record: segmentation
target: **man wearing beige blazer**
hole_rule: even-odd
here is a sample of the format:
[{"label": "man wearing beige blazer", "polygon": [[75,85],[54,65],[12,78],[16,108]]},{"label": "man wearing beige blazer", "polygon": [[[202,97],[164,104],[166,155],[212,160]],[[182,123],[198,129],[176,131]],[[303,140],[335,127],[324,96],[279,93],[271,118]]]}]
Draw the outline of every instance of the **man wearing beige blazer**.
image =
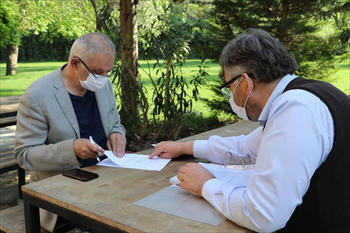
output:
[{"label": "man wearing beige blazer", "polygon": [[[96,154],[103,157],[105,149],[111,150],[118,157],[124,156],[126,139],[124,128],[121,124],[111,83],[108,78],[109,72],[113,69],[115,56],[115,47],[108,37],[100,33],[88,33],[77,39],[72,46],[68,63],[57,70],[37,80],[31,84],[21,97],[18,108],[16,135],[16,141],[14,153],[18,164],[23,168],[30,171],[31,183],[59,174],[64,170],[92,165],[97,163]],[[57,215],[40,209],[42,228],[52,232],[56,224]],[[88,139],[92,135],[96,143],[92,144]]]}]

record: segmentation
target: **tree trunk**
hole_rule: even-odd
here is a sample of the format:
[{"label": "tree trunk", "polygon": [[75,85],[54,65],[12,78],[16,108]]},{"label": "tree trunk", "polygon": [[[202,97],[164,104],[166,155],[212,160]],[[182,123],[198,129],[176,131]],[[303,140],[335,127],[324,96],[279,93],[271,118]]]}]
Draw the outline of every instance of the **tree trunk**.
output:
[{"label": "tree trunk", "polygon": [[281,18],[282,25],[280,25],[279,32],[279,37],[278,35],[279,41],[283,43],[285,38],[286,38],[287,34],[285,27],[286,26],[282,24],[287,20],[289,11],[290,3],[290,1],[288,0],[283,2],[283,7],[282,11]]},{"label": "tree trunk", "polygon": [[6,71],[6,75],[15,75],[17,70],[18,51],[18,45],[7,45],[7,56]]},{"label": "tree trunk", "polygon": [[[120,32],[122,40],[121,43],[121,55],[122,69],[121,81],[122,93],[122,111],[120,112],[122,124],[130,131],[134,131],[131,128],[136,126],[135,122],[139,121],[138,90],[136,82],[138,82],[138,49],[137,32],[136,11],[136,7],[137,1],[131,0],[124,0],[120,2]],[[132,73],[130,75],[129,69]]]},{"label": "tree trunk", "polygon": [[[102,21],[101,23],[102,18],[101,14],[99,12],[98,6],[96,1],[94,0],[90,0],[91,3],[94,9],[96,24],[96,31],[101,32],[102,28]],[[108,7],[108,4],[107,5]]]}]

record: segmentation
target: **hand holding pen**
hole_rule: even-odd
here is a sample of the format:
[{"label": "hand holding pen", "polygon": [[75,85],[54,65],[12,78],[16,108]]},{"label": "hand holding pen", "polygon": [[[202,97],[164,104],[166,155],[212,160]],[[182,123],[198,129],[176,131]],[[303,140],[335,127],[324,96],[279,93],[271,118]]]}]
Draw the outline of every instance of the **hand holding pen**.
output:
[{"label": "hand holding pen", "polygon": [[[94,146],[95,143],[92,137],[93,136],[89,136],[90,143],[91,142]],[[100,159],[97,153],[98,152],[95,152],[96,158],[99,163],[100,161]]]},{"label": "hand holding pen", "polygon": [[92,138],[91,139],[91,140],[84,138],[79,138],[81,139],[76,139],[73,141],[73,145],[74,151],[77,157],[78,157],[81,159],[85,159],[96,158],[104,155],[104,149],[100,147],[97,143],[94,142]]}]

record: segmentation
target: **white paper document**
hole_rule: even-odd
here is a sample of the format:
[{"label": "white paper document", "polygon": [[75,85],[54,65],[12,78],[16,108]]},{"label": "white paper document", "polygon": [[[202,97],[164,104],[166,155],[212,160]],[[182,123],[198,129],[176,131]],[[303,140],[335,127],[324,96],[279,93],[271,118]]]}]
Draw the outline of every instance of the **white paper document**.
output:
[{"label": "white paper document", "polygon": [[149,155],[135,154],[125,154],[125,156],[121,158],[119,158],[112,153],[114,152],[106,150],[105,154],[108,158],[105,159],[96,165],[102,166],[117,167],[119,167],[135,169],[150,170],[159,171],[163,169],[171,160],[172,159],[165,159],[157,157],[153,157],[152,159],[148,159]]},{"label": "white paper document", "polygon": [[[216,178],[224,181],[228,183],[246,185],[253,171],[253,169],[248,169],[246,170],[229,168],[229,167],[225,168],[222,166],[213,164],[199,163],[201,165],[213,174]],[[170,179],[170,184],[178,184],[181,182],[177,179],[177,175]]]}]

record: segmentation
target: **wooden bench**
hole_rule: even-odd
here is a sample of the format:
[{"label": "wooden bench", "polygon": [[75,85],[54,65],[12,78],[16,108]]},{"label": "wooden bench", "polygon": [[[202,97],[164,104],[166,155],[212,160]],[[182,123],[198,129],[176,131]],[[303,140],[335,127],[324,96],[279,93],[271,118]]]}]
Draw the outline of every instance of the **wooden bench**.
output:
[{"label": "wooden bench", "polygon": [[16,170],[17,168],[18,172],[18,189],[19,199],[23,199],[23,196],[21,188],[25,183],[25,170],[21,168],[15,160],[13,156],[13,154],[11,154],[12,158],[7,157],[3,162],[3,157],[0,158],[0,174],[2,174],[9,171]]},{"label": "wooden bench", "polygon": [[11,126],[12,125],[16,125],[17,121],[16,119],[17,113],[17,111],[12,111],[14,112],[0,113],[0,125],[1,129],[3,127]]},{"label": "wooden bench", "polygon": [[11,232],[16,233],[25,232],[25,225],[24,210],[23,203],[0,211],[0,220],[1,218],[0,226],[0,230],[3,232]]},{"label": "wooden bench", "polygon": [[[10,171],[14,170],[18,170],[18,181],[19,198],[22,199],[22,195],[21,186],[25,184],[25,173],[24,169],[20,168],[15,159],[13,155],[14,143],[6,143],[4,138],[2,136],[2,143],[7,144],[1,148],[0,157],[0,174]],[[10,96],[6,97],[0,97],[0,129],[8,126],[16,125],[16,118],[20,96]]]},{"label": "wooden bench", "polygon": [[[14,157],[13,151],[14,149],[14,142],[13,129],[1,129],[2,134],[1,137],[1,141],[0,162],[0,174],[15,170],[18,170],[18,188],[19,198],[22,199],[23,194],[22,196],[21,186],[25,184],[25,170],[19,167]],[[9,133],[10,134],[9,136],[5,135]]]},{"label": "wooden bench", "polygon": [[16,118],[20,96],[9,96],[5,97],[0,97],[0,127],[4,127],[12,125],[16,125]]},{"label": "wooden bench", "polygon": [[[24,207],[23,203],[20,203],[20,204],[0,211],[0,232],[13,233],[19,233],[26,232],[25,225]],[[60,223],[62,224],[57,225],[54,230],[53,232],[56,233],[61,233],[70,231],[74,229],[76,229],[75,228],[71,226],[64,223]],[[42,233],[46,232],[48,231],[42,230]]]}]

